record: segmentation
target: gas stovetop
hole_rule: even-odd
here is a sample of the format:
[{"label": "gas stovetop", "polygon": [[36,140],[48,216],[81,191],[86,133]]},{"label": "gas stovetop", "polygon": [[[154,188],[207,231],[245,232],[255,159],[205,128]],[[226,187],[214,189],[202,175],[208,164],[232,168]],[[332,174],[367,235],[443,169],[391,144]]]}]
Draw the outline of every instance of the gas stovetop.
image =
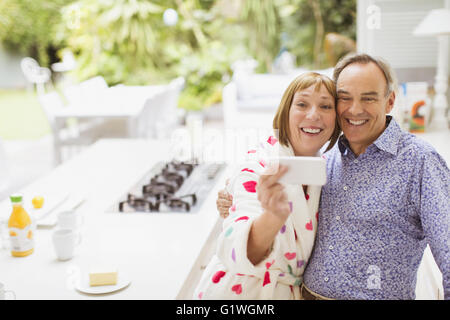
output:
[{"label": "gas stovetop", "polygon": [[220,173],[226,165],[222,163],[206,163],[186,162],[172,161],[170,162],[160,162],[153,166],[151,170],[108,210],[108,212],[123,213],[166,213],[170,212],[189,213],[196,213],[200,208],[214,186],[217,179]]}]

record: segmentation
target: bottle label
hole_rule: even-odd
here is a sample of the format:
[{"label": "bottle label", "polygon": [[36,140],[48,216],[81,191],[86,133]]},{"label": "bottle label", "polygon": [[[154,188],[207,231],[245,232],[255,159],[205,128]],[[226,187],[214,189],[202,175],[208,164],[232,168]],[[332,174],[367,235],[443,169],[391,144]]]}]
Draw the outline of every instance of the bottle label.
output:
[{"label": "bottle label", "polygon": [[34,237],[31,224],[23,229],[15,228],[13,227],[9,228],[10,234],[11,251],[20,252],[22,252],[30,250],[34,248]]}]

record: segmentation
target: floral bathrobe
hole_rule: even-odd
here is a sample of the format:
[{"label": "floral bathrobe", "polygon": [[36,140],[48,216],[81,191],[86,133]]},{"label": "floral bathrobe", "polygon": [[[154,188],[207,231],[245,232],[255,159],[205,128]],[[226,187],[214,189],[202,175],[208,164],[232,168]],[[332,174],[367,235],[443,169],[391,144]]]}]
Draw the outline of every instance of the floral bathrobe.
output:
[{"label": "floral bathrobe", "polygon": [[227,190],[233,197],[233,203],[230,209],[230,213],[223,223],[223,228],[218,240],[216,253],[204,271],[201,279],[194,293],[193,299],[300,299],[299,288],[304,270],[313,248],[318,219],[318,208],[321,190],[321,186],[308,186],[305,194],[301,185],[289,185],[285,187],[292,213],[287,219],[285,224],[279,231],[275,239],[270,254],[257,265],[253,265],[247,257],[247,243],[251,226],[253,222],[263,211],[255,190],[260,176],[265,169],[268,159],[277,154],[281,156],[294,156],[293,148],[281,146],[273,135],[256,148],[248,151],[248,161],[238,167],[234,175],[227,186]]}]

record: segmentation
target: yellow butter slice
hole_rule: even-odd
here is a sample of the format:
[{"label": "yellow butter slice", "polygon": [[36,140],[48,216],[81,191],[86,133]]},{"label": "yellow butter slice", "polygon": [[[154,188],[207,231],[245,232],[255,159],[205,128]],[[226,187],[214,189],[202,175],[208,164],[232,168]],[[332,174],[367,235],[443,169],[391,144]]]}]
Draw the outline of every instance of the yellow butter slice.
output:
[{"label": "yellow butter slice", "polygon": [[117,269],[94,269],[89,272],[89,280],[90,286],[97,286],[112,285],[116,285],[118,280],[118,273]]}]

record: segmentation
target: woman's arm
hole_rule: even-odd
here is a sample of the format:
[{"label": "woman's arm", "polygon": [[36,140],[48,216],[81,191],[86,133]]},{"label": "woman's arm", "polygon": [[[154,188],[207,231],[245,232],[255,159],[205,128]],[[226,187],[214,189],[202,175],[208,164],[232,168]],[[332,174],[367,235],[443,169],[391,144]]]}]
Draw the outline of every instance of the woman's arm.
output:
[{"label": "woman's arm", "polygon": [[248,258],[252,264],[256,265],[262,261],[265,257],[269,255],[272,247],[273,242],[277,234],[283,225],[284,225],[285,221],[273,214],[265,211],[262,215],[255,219],[251,227],[248,240],[247,247],[247,254]]},{"label": "woman's arm", "polygon": [[[278,179],[287,171],[287,168],[280,166],[278,173],[272,176],[266,175],[262,175],[256,188],[257,192],[257,198],[259,202],[264,210],[262,214],[253,221],[249,234],[247,245],[247,257],[254,266],[259,263],[270,253],[275,237],[284,224],[290,212],[290,207],[282,186],[278,183]],[[217,208],[220,214],[223,218],[227,218],[229,214],[229,210],[232,205],[232,196],[224,189],[218,192],[218,198],[216,202]]]}]

